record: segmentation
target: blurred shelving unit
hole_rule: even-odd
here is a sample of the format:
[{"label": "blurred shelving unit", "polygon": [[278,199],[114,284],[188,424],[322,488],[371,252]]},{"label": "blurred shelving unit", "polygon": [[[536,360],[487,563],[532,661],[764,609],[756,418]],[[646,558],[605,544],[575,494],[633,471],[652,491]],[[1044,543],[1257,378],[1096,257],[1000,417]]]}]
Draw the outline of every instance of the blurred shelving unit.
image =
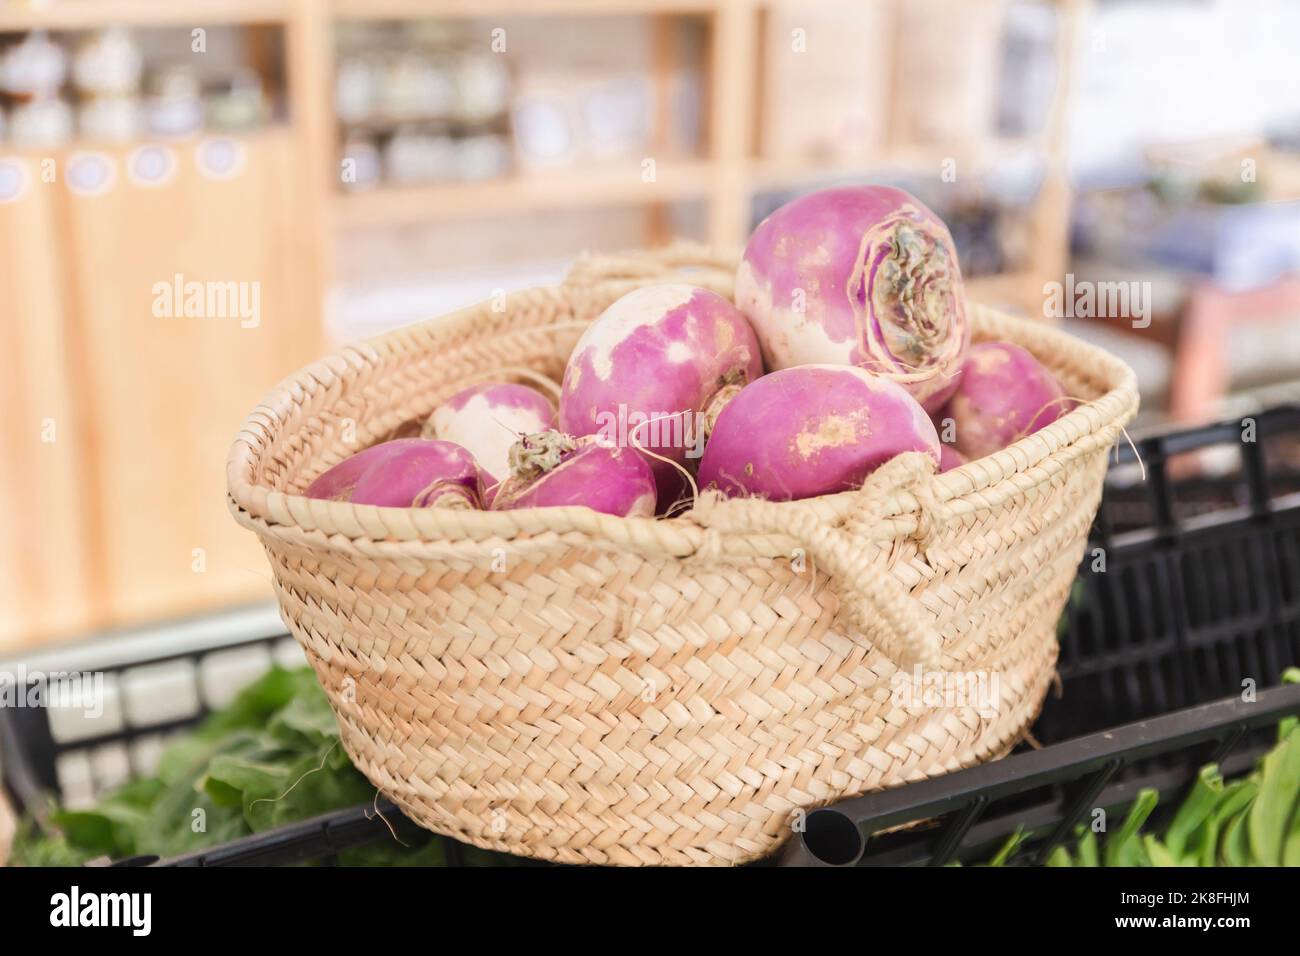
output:
[{"label": "blurred shelving unit", "polygon": [[[975,291],[1033,313],[1044,281],[1064,270],[1068,232],[1068,191],[1065,181],[1064,117],[1070,54],[1087,0],[1045,0],[1056,16],[1057,87],[1042,131],[1019,137],[989,135],[966,141],[924,145],[891,141],[868,154],[824,159],[764,156],[761,142],[766,46],[763,38],[775,11],[802,11],[806,6],[783,0],[544,0],[528,4],[517,0],[434,0],[335,0],[329,8],[337,21],[385,21],[525,15],[532,18],[595,16],[650,18],[659,30],[679,17],[703,18],[709,36],[705,60],[704,144],[700,155],[661,164],[657,181],[645,183],[635,162],[586,165],[547,173],[522,172],[489,182],[419,186],[382,185],[368,191],[334,192],[328,199],[334,227],[340,231],[502,217],[541,210],[559,212],[607,207],[640,207],[647,211],[645,243],[664,240],[663,211],[668,204],[692,200],[703,204],[701,238],[722,249],[739,247],[753,224],[756,197],[829,182],[862,179],[886,171],[939,178],[940,163],[953,158],[963,170],[989,168],[1015,152],[1030,152],[1041,160],[1044,180],[1026,211],[1029,235],[1027,260],[1000,274],[972,278]],[[876,10],[890,29],[897,29],[898,0],[871,0],[853,9]],[[661,86],[674,64],[669,56],[655,59]],[[997,11],[1001,0],[973,0]]]},{"label": "blurred shelving unit", "polygon": [[709,13],[730,0],[432,0],[324,0],[335,18],[347,20],[405,20],[423,18],[478,17],[507,14],[526,14],[532,16],[635,15],[654,14]]},{"label": "blurred shelving unit", "polygon": [[0,4],[0,32],[14,32],[34,30],[88,30],[110,25],[149,27],[230,24],[253,24],[282,22],[291,10],[294,0],[187,0],[183,3],[169,3],[164,0],[64,0],[60,2],[12,3]]},{"label": "blurred shelving unit", "polygon": [[[324,350],[324,292],[341,281],[339,262],[381,261],[415,228],[449,229],[452,243],[495,227],[515,242],[513,220],[629,211],[637,230],[629,245],[669,240],[684,214],[697,237],[723,249],[742,245],[762,196],[893,171],[940,182],[940,163],[954,159],[963,171],[998,167],[1011,154],[1030,152],[1042,161],[1043,182],[1028,206],[1027,260],[1000,274],[972,278],[974,296],[1034,308],[1045,280],[1064,271],[1068,226],[1064,130],[1070,53],[1087,0],[1042,0],[1056,18],[1057,79],[1044,127],[1028,136],[967,136],[919,145],[890,136],[873,149],[826,157],[773,155],[766,147],[764,125],[770,31],[813,6],[786,0],[185,0],[49,0],[39,3],[0,0],[0,34],[89,31],[116,24],[140,30],[227,25],[282,38],[282,111],[263,132],[231,135],[251,156],[242,185],[218,189],[189,175],[167,193],[121,188],[96,199],[36,188],[21,202],[0,203],[0,251],[24,270],[0,275],[0,313],[39,316],[40,326],[6,324],[0,341],[23,366],[0,389],[11,411],[0,426],[0,493],[49,519],[0,527],[0,590],[0,624],[0,647],[267,596],[270,590],[253,542],[227,518],[222,492],[224,450],[241,416],[277,378]],[[478,181],[344,188],[340,180],[341,121],[335,106],[338,31],[370,23],[454,21],[481,31],[506,18],[531,23],[637,18],[648,33],[649,84],[655,95],[647,157],[656,161],[652,177],[638,156],[584,162],[558,169],[521,169]],[[148,303],[138,286],[180,272],[197,276],[274,276],[267,293],[276,311],[265,333],[233,340],[207,330],[194,338],[142,324]],[[687,154],[669,145],[670,94],[682,65],[673,30],[699,28],[699,141]],[[45,415],[66,427],[56,453],[33,454],[30,442]],[[867,11],[895,31],[901,0],[867,0],[844,9]],[[355,237],[381,236],[369,259],[350,250]],[[891,65],[881,103],[894,101],[899,67]],[[191,552],[204,551],[205,573],[192,573]],[[152,138],[115,148],[123,156]],[[0,141],[0,157],[23,155]],[[996,7],[1007,0],[968,0]]]},{"label": "blurred shelving unit", "polygon": [[[259,552],[231,522],[224,501],[223,461],[232,435],[250,406],[279,377],[320,353],[322,229],[310,226],[322,183],[302,176],[311,86],[301,55],[318,10],[302,0],[196,0],[182,5],[148,0],[67,0],[28,5],[0,1],[0,35],[47,31],[65,41],[120,25],[138,31],[170,31],[167,43],[189,55],[193,28],[247,30],[249,54],[259,55],[269,35],[283,50],[270,58],[279,75],[267,90],[280,106],[248,128],[206,126],[180,135],[84,136],[37,145],[0,140],[6,190],[0,205],[0,351],[8,367],[2,390],[8,412],[0,426],[0,489],[10,503],[0,529],[0,650],[109,626],[183,615],[263,598],[270,592]],[[207,316],[188,320],[179,301],[166,316],[156,312],[156,289],[178,279],[257,288],[257,319],[239,323]]]},{"label": "blurred shelving unit", "polygon": [[[865,176],[883,169],[933,173],[942,158],[955,155],[980,166],[1013,149],[1033,148],[1047,161],[1047,177],[1031,213],[1035,226],[1034,254],[1045,263],[1063,261],[1066,211],[1060,197],[1063,159],[1063,113],[1076,25],[1087,0],[1043,0],[1059,12],[1057,55],[1061,74],[1046,130],[1020,139],[989,138],[971,146],[955,143],[932,147],[892,143],[873,155],[825,160],[768,158],[758,148],[765,51],[762,36],[773,11],[804,8],[791,0],[195,0],[179,5],[156,0],[52,0],[31,5],[12,1],[0,4],[0,33],[31,30],[84,30],[108,24],[147,27],[211,24],[282,25],[289,32],[291,123],[304,148],[303,163],[330,214],[319,217],[320,229],[351,228],[507,214],[517,202],[521,210],[657,205],[692,198],[706,203],[706,240],[720,246],[740,245],[750,226],[753,195],[831,180]],[[524,173],[488,182],[386,187],[346,194],[337,188],[337,157],[333,141],[338,128],[331,97],[335,61],[331,34],[336,24],[385,21],[476,20],[509,15],[535,19],[589,17],[644,17],[660,25],[681,17],[704,18],[710,36],[707,57],[706,147],[701,156],[664,164],[660,180],[647,184],[634,163],[609,164],[538,174]],[[895,17],[899,0],[869,0],[853,6]],[[671,57],[656,57],[656,70],[672,69]],[[1035,266],[1027,271],[1036,275],[1060,271]],[[996,8],[1004,0],[971,0]],[[320,241],[327,248],[333,239],[327,233]]]},{"label": "blurred shelving unit", "polygon": [[524,214],[534,212],[687,200],[707,197],[710,186],[710,167],[702,160],[659,164],[654,182],[639,181],[640,167],[634,164],[610,164],[587,170],[528,173],[490,181],[413,186],[382,187],[370,192],[345,193],[334,196],[335,221],[341,228],[362,228],[418,222],[439,222]]}]

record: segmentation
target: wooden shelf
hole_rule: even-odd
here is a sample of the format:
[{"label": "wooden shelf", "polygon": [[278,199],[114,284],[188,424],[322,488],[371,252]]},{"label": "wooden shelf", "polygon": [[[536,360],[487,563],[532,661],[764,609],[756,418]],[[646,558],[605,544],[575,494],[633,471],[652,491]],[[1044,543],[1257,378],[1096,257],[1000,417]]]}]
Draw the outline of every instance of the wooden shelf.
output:
[{"label": "wooden shelf", "polygon": [[956,159],[959,177],[971,170],[981,171],[1018,153],[1036,152],[1046,157],[1046,145],[1041,137],[995,139],[969,148],[947,146],[920,146],[890,149],[856,160],[838,158],[827,160],[803,159],[756,159],[750,167],[749,185],[756,192],[781,189],[808,183],[866,176],[885,171],[896,170],[908,171],[919,170],[934,176],[946,158]]},{"label": "wooden shelf", "polygon": [[331,0],[330,10],[338,20],[416,20],[436,18],[469,18],[493,15],[546,16],[634,15],[649,14],[703,14],[715,11],[728,0]]},{"label": "wooden shelf", "polygon": [[528,174],[501,180],[421,186],[383,186],[371,191],[338,194],[334,201],[336,224],[346,229],[399,225],[404,223],[449,221],[598,206],[634,206],[706,197],[711,185],[711,166],[702,160],[658,164],[655,182],[643,182],[640,164],[623,163],[552,172]]},{"label": "wooden shelf", "polygon": [[32,146],[10,143],[3,144],[3,157],[38,161],[55,154],[70,155],[77,153],[110,153],[116,155],[126,155],[140,147],[165,147],[178,152],[196,147],[199,143],[209,140],[231,140],[248,145],[272,139],[286,139],[292,137],[292,126],[282,122],[270,122],[260,127],[240,130],[205,129],[197,132],[180,136],[158,135],[141,135],[129,140],[96,140],[77,137],[57,145]]},{"label": "wooden shelf", "polygon": [[34,30],[87,30],[112,25],[150,27],[282,22],[289,13],[289,0],[184,0],[180,3],[169,0],[64,0],[36,8],[20,8],[10,0],[0,0],[0,33]]}]

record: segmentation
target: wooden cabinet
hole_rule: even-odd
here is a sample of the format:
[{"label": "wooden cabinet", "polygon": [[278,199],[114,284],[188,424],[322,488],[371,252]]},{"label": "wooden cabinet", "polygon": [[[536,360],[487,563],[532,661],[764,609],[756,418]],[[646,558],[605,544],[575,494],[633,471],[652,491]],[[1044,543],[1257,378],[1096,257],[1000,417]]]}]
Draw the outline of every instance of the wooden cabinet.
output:
[{"label": "wooden cabinet", "polygon": [[41,181],[43,156],[0,159],[0,175],[8,184],[10,200],[0,204],[0,410],[0,496],[4,502],[0,527],[0,651],[43,633],[76,631],[95,622],[96,588],[92,567],[93,511],[87,473],[84,390],[79,388],[73,330],[68,316],[63,267],[66,261],[50,253],[62,240],[60,189]]},{"label": "wooden cabinet", "polygon": [[[132,148],[56,154],[57,183],[32,183],[19,202],[0,205],[0,301],[22,313],[4,316],[5,352],[21,359],[4,395],[19,411],[3,417],[2,489],[10,502],[32,502],[32,508],[9,507],[4,537],[4,608],[0,644],[14,646],[50,632],[147,620],[270,595],[269,575],[255,540],[230,519],[225,507],[224,462],[233,435],[252,406],[278,379],[320,353],[321,325],[314,263],[298,263],[302,243],[294,213],[299,175],[294,140],[286,131],[274,130],[243,138],[172,143],[144,160]],[[132,176],[135,165],[144,170],[171,169],[158,181]],[[58,436],[47,448],[39,425],[51,418]]]}]

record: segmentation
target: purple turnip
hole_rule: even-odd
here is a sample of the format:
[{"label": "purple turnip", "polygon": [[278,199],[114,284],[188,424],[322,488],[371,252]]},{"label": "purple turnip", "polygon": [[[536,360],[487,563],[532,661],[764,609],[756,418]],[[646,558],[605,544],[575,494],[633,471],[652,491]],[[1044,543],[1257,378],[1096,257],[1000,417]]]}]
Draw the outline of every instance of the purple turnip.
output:
[{"label": "purple turnip", "polygon": [[496,382],[471,386],[450,397],[433,412],[425,426],[425,436],[458,443],[471,453],[485,473],[484,482],[489,488],[509,475],[508,455],[511,447],[521,436],[545,431],[554,424],[555,411],[551,401],[537,390],[521,384]]},{"label": "purple turnip", "polygon": [[334,466],[314,480],[303,493],[308,497],[358,504],[397,507],[447,507],[477,509],[482,508],[482,487],[479,470],[471,453],[453,442],[416,438],[391,440],[363,450]]},{"label": "purple turnip", "polygon": [[952,419],[956,449],[968,458],[973,459],[993,453],[1055,421],[1070,410],[1072,404],[1053,375],[1022,347],[1007,343],[983,343],[971,347],[957,390],[938,417]]},{"label": "purple turnip", "polygon": [[894,187],[874,185],[827,189],[803,196],[779,208],[756,228],[748,243],[736,276],[736,303],[751,321],[769,371],[807,364],[848,364],[883,373],[903,385],[929,412],[938,409],[953,390],[970,340],[964,290],[954,244],[944,223],[917,199]]},{"label": "purple turnip", "polygon": [[716,488],[731,496],[757,496],[773,500],[801,499],[858,488],[871,471],[900,453],[914,451],[926,452],[938,465],[941,447],[934,425],[917,402],[899,383],[850,365],[806,365],[770,373],[744,388],[722,411],[708,441],[699,472],[700,486]]},{"label": "purple turnip", "polygon": [[[680,283],[641,287],[611,304],[581,336],[566,366],[559,408],[559,429],[574,436],[596,435],[619,447],[642,448],[682,465],[699,458],[708,429],[728,399],[763,373],[758,344],[747,320],[731,302],[711,291]],[[684,487],[682,473],[671,464],[649,456],[664,509],[676,501]]]},{"label": "purple turnip", "polygon": [[945,443],[941,443],[939,468],[940,474],[961,466],[967,463],[968,459],[952,446],[952,445]]},{"label": "purple turnip", "polygon": [[652,469],[643,456],[631,448],[620,447],[595,436],[576,438],[552,430],[523,437],[511,450],[511,475],[499,487],[491,506],[493,511],[536,507],[583,506],[614,516],[649,517],[654,515],[657,492]]}]

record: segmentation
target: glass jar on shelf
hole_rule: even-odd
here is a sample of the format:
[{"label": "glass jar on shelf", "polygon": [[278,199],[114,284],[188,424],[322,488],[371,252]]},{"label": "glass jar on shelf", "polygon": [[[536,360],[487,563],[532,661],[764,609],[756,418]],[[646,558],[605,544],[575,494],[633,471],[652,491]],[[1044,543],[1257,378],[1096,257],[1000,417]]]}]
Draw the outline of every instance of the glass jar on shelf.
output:
[{"label": "glass jar on shelf", "polygon": [[415,184],[453,180],[458,177],[460,167],[456,141],[451,136],[406,126],[398,130],[388,143],[384,153],[385,176],[391,182],[398,184]]},{"label": "glass jar on shelf", "polygon": [[72,62],[73,80],[78,92],[84,97],[134,97],[139,95],[143,70],[143,57],[130,32],[123,27],[110,27],[83,40],[78,46]]},{"label": "glass jar on shelf", "polygon": [[57,98],[67,74],[68,56],[63,47],[50,39],[46,31],[36,30],[27,35],[21,42],[8,48],[0,58],[0,90],[19,103]]},{"label": "glass jar on shelf", "polygon": [[379,111],[383,117],[395,121],[442,119],[453,116],[456,103],[456,90],[451,61],[446,55],[415,50],[398,52],[387,60],[382,79]]},{"label": "glass jar on shelf", "polygon": [[458,56],[455,63],[456,102],[454,112],[457,119],[468,124],[488,122],[505,114],[509,108],[510,86],[509,72],[503,58],[498,54],[465,53]]},{"label": "glass jar on shelf", "polygon": [[73,138],[74,120],[72,108],[66,101],[56,97],[35,99],[17,104],[11,111],[9,139],[16,146],[49,148],[64,145]]},{"label": "glass jar on shelf", "polygon": [[224,131],[245,131],[259,128],[266,124],[269,111],[261,76],[251,68],[241,67],[207,96],[206,111],[208,125],[214,129]]},{"label": "glass jar on shelf", "polygon": [[196,134],[202,130],[204,121],[204,110],[199,81],[193,70],[184,65],[174,65],[163,68],[151,76],[149,83],[150,92],[146,101],[146,124],[149,132],[157,135],[178,137]]},{"label": "glass jar on shelf", "polygon": [[77,125],[80,136],[87,141],[116,143],[129,142],[138,138],[142,127],[141,104],[138,98],[133,96],[100,96],[79,103],[77,110]]},{"label": "glass jar on shelf", "polygon": [[457,141],[457,178],[466,181],[479,181],[502,178],[510,171],[510,148],[504,136],[498,133],[487,132],[464,137]]},{"label": "glass jar on shelf", "polygon": [[379,107],[382,62],[373,55],[365,53],[354,53],[341,56],[336,67],[335,84],[335,109],[338,119],[345,123],[364,123],[374,118]]}]

